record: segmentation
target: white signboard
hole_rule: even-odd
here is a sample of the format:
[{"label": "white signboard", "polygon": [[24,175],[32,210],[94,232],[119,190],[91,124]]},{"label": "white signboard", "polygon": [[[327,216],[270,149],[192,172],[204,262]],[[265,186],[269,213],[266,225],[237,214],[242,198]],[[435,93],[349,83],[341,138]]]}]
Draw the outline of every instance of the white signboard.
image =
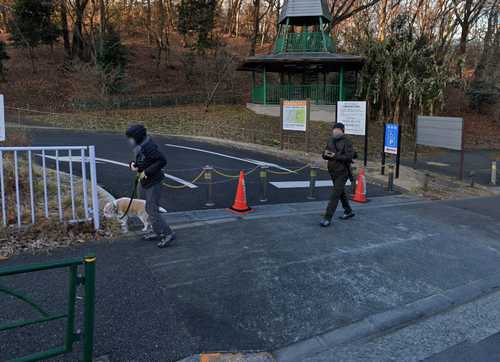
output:
[{"label": "white signboard", "polygon": [[345,133],[352,135],[359,135],[366,136],[366,113],[367,106],[365,101],[337,101],[337,116],[336,121],[345,124]]},{"label": "white signboard", "polygon": [[300,131],[306,131],[307,125],[307,101],[283,101],[283,115],[282,124],[283,130]]},{"label": "white signboard", "polygon": [[4,105],[4,99],[3,95],[0,95],[0,142],[3,141],[5,141],[5,124]]}]

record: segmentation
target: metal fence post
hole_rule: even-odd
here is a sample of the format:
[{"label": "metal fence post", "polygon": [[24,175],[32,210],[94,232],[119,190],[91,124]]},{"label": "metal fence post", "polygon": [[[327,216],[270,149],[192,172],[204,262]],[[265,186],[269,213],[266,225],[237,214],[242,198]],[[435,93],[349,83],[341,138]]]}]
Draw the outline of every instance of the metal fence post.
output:
[{"label": "metal fence post", "polygon": [[93,355],[94,329],[95,307],[95,268],[96,256],[88,256],[84,258],[85,280],[84,314],[84,324],[83,347],[83,358],[84,362],[92,362]]},{"label": "metal fence post", "polygon": [[95,230],[97,230],[100,228],[99,211],[99,203],[97,187],[96,161],[95,158],[95,146],[89,146],[89,155],[90,173],[92,189],[91,188],[92,198],[92,210],[94,226]]},{"label": "metal fence post", "polygon": [[318,166],[311,165],[309,174],[310,178],[309,183],[309,194],[307,198],[311,200],[317,199],[316,198],[316,191],[315,193],[316,181],[317,177],[319,168]]},{"label": "metal fence post", "polygon": [[497,161],[495,160],[493,160],[491,164],[491,183],[492,185],[496,185],[497,166]]},{"label": "metal fence post", "polygon": [[71,352],[73,348],[73,343],[75,340],[75,335],[74,331],[75,325],[75,309],[76,295],[78,272],[78,267],[75,265],[69,267],[69,271],[68,300],[68,315],[66,323],[66,332],[64,344],[65,344],[65,352]]},{"label": "metal fence post", "polygon": [[393,191],[394,187],[394,165],[390,164],[389,167],[388,178],[387,191]]},{"label": "metal fence post", "polygon": [[270,168],[266,165],[261,165],[259,174],[260,178],[260,196],[259,201],[264,203],[268,201],[267,194],[268,174],[268,168]]},{"label": "metal fence post", "polygon": [[3,225],[6,226],[7,224],[6,205],[6,201],[5,197],[6,197],[4,180],[3,159],[3,151],[0,151],[0,187],[1,197],[2,217]]},{"label": "metal fence post", "polygon": [[20,189],[19,181],[18,164],[18,155],[17,151],[14,151],[14,164],[15,184],[16,201],[17,219],[17,223],[18,227],[21,227],[21,220]]},{"label": "metal fence post", "polygon": [[214,168],[211,166],[206,165],[203,169],[204,173],[204,178],[207,182],[207,201],[204,205],[208,207],[213,207],[215,204],[213,200],[213,174]]}]

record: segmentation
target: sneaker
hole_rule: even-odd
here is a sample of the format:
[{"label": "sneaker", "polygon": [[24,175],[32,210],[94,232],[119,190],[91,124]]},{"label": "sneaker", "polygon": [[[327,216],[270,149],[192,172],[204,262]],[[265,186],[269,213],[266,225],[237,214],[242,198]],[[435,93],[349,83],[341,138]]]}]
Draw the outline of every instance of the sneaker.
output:
[{"label": "sneaker", "polygon": [[164,248],[168,246],[175,240],[176,236],[174,232],[170,233],[170,234],[163,236],[161,240],[157,245],[160,248]]},{"label": "sneaker", "polygon": [[323,227],[329,227],[331,225],[331,221],[326,219],[324,219],[320,222],[320,226]]},{"label": "sneaker", "polygon": [[143,235],[143,240],[150,241],[152,241],[160,239],[160,235],[157,234],[153,232],[152,232],[150,233],[149,233],[144,236]]},{"label": "sneaker", "polygon": [[344,214],[343,215],[339,217],[339,219],[344,220],[346,220],[355,216],[355,215],[351,209],[349,212],[344,212]]}]

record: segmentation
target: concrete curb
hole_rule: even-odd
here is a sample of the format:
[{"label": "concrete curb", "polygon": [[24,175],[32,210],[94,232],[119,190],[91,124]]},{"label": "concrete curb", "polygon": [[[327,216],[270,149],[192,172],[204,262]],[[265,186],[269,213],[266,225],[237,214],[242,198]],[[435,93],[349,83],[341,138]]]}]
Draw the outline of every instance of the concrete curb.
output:
[{"label": "concrete curb", "polygon": [[[259,205],[254,207],[254,212],[247,214],[237,215],[225,209],[210,209],[181,212],[174,212],[163,214],[163,216],[173,229],[181,229],[216,224],[246,220],[253,220],[265,218],[271,218],[296,215],[306,215],[317,214],[319,223],[320,216],[324,210],[326,205],[326,201],[310,201],[312,202]],[[434,201],[411,197],[404,195],[395,195],[375,198],[371,202],[364,204],[353,204],[354,211],[358,211],[400,206],[408,206],[422,204],[433,203]]]},{"label": "concrete curb", "polygon": [[500,273],[490,277],[482,279],[454,288],[445,291],[391,310],[373,315],[354,323],[276,350],[272,353],[277,361],[290,362],[300,361],[320,353],[326,352],[336,346],[352,342],[363,338],[401,328],[405,326],[447,311],[456,307],[492,293],[500,288]]}]

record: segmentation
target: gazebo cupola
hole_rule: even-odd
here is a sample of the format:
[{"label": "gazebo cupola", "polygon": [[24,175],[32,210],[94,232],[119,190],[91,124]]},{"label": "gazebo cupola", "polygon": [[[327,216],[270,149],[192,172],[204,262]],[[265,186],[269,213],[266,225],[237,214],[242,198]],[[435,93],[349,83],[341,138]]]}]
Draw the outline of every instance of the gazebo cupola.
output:
[{"label": "gazebo cupola", "polygon": [[[296,100],[310,99],[313,104],[333,105],[339,100],[352,100],[355,94],[355,73],[362,68],[364,62],[363,57],[336,53],[334,42],[330,36],[332,17],[324,0],[285,0],[279,20],[279,28],[272,54],[247,57],[237,70],[252,72],[252,80],[251,103],[266,105],[274,105],[279,103],[281,99]],[[353,72],[349,82],[346,82],[346,72]]]}]

